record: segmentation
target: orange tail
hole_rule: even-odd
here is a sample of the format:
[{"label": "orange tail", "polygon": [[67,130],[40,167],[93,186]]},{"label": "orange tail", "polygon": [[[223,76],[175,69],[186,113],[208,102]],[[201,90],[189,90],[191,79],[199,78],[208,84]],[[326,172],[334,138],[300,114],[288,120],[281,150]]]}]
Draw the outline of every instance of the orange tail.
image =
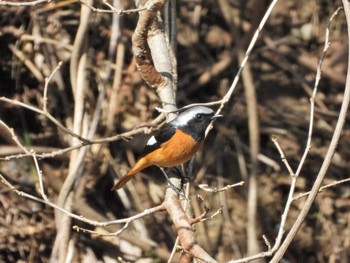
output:
[{"label": "orange tail", "polygon": [[140,171],[150,166],[151,164],[144,158],[142,158],[138,161],[137,161],[135,165],[121,178],[119,180],[112,188],[111,190],[117,190],[121,188]]}]

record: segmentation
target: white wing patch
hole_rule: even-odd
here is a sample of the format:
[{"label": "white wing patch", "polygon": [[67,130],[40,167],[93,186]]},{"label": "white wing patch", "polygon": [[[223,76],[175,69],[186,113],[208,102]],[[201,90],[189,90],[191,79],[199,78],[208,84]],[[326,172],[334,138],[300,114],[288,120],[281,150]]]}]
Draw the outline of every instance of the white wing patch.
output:
[{"label": "white wing patch", "polygon": [[148,141],[147,144],[147,146],[151,146],[156,144],[157,142],[157,141],[153,135]]}]

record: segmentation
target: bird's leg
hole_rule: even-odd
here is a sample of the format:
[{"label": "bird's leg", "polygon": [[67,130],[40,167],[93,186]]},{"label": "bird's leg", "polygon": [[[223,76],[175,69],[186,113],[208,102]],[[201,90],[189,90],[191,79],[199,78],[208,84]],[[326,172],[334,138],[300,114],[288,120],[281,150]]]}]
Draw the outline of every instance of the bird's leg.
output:
[{"label": "bird's leg", "polygon": [[159,167],[163,174],[167,180],[167,181],[170,186],[176,193],[181,195],[181,189],[177,188],[170,180],[170,179],[164,169],[165,168]]},{"label": "bird's leg", "polygon": [[192,157],[190,161],[188,163],[184,164],[181,165],[181,172],[180,170],[182,177],[182,181],[183,179],[184,183],[188,182],[192,182],[196,179],[195,178],[193,174],[193,169],[195,157]]}]

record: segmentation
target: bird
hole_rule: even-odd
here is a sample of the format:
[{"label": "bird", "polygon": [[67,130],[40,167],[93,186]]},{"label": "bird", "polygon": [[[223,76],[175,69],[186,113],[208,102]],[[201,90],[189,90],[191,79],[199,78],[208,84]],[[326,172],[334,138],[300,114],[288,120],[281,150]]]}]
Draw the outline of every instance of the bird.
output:
[{"label": "bird", "polygon": [[156,134],[149,139],[140,157],[133,167],[123,176],[119,180],[113,187],[111,190],[117,190],[121,188],[132,178],[139,172],[148,167],[154,165],[163,168],[175,167],[188,161],[195,155],[203,143],[205,136],[205,132],[210,123],[223,115],[215,115],[215,112],[210,108],[202,106],[194,106],[182,112],[175,118],[171,121],[163,125]]}]

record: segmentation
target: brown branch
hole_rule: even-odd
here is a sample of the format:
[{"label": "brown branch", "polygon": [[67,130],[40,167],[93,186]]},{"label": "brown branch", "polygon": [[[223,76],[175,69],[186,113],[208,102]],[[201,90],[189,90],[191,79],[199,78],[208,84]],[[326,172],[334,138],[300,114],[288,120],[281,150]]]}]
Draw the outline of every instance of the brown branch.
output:
[{"label": "brown branch", "polygon": [[[249,62],[246,65],[246,70],[242,72],[242,78],[244,86],[244,90],[247,107],[248,120],[249,138],[250,154],[251,168],[248,177],[247,218],[247,251],[248,255],[252,255],[260,251],[257,236],[257,205],[258,201],[257,194],[257,180],[259,163],[258,159],[258,155],[260,151],[260,130],[258,112],[258,106],[254,83]],[[241,62],[244,57],[243,50],[238,50],[238,57]]]},{"label": "brown branch", "polygon": [[32,61],[26,58],[26,56],[12,44],[11,45],[10,43],[9,48],[13,53],[20,61],[24,63],[24,64],[29,70],[36,78],[39,82],[43,82],[44,80],[44,78],[41,72],[40,71]]},{"label": "brown branch", "polygon": [[179,200],[177,193],[174,192],[172,188],[168,188],[166,196],[164,201],[164,205],[174,224],[177,230],[178,235],[180,243],[183,249],[190,253],[182,253],[181,257],[179,262],[189,262],[193,257],[201,260],[205,262],[216,262],[211,256],[198,245],[195,239],[194,235],[194,231],[191,225],[191,223],[183,209]]},{"label": "brown branch", "polygon": [[157,0],[149,9],[139,12],[139,19],[132,38],[133,48],[133,52],[137,63],[137,67],[141,74],[143,79],[152,87],[155,88],[161,87],[165,82],[166,80],[156,69],[153,62],[151,53],[147,42],[149,30],[153,23],[156,23],[156,18],[157,14],[160,9],[164,4],[164,0]]},{"label": "brown branch", "polygon": [[[256,254],[260,249],[257,237],[257,221],[256,219],[258,198],[257,197],[257,179],[259,163],[258,156],[260,149],[260,131],[257,98],[252,74],[249,63],[248,61],[245,66],[245,70],[242,71],[242,82],[243,82],[245,98],[247,106],[246,107],[248,118],[249,142],[249,149],[251,168],[249,171],[247,179],[248,186],[247,199],[247,249],[247,254],[250,255]],[[226,1],[220,1],[220,6],[226,20],[231,25],[231,33],[238,41],[236,51],[238,62],[244,61],[245,56],[244,51],[248,38],[250,38],[254,32],[253,30],[259,25],[259,21],[263,10],[263,5],[261,1],[257,0],[254,5],[252,26],[249,32],[244,37],[240,32],[242,25],[242,21],[239,19],[235,19],[230,15],[227,12],[228,7]]]},{"label": "brown branch", "polygon": [[[175,51],[169,51],[169,47],[166,42],[166,38],[164,35],[164,31],[161,27],[162,23],[157,16],[159,10],[164,4],[165,0],[158,0],[154,1],[148,1],[149,4],[147,10],[141,11],[137,25],[132,38],[133,51],[136,61],[137,67],[140,72],[143,79],[152,87],[156,90],[159,97],[165,110],[170,111],[176,110],[175,91],[176,89],[172,75],[173,70],[172,67],[172,58],[171,54]],[[170,120],[176,116],[174,113],[167,115],[167,119]],[[171,48],[174,45],[170,45]]]},{"label": "brown branch", "polygon": [[[75,102],[74,109],[74,117],[72,131],[76,134],[81,135],[88,133],[88,124],[87,117],[84,113],[84,99],[85,101],[84,91],[89,85],[87,77],[88,56],[87,51],[87,47],[89,40],[88,35],[89,23],[89,19],[92,12],[90,8],[82,5],[80,15],[80,23],[74,39],[73,50],[71,54],[69,73],[70,71],[70,82]],[[84,159],[89,148],[85,147],[79,150],[78,152],[72,151],[70,155],[70,161],[67,176],[59,193],[57,200],[57,205],[64,208],[69,211],[72,211],[72,206],[74,194],[74,184],[83,172],[84,163]],[[54,245],[51,254],[51,261],[64,262],[67,254],[71,231],[71,218],[55,211],[55,217],[57,233],[55,239]],[[79,138],[73,137],[71,143],[73,146]],[[88,3],[92,4],[92,0],[88,0]],[[90,134],[90,139],[94,136]]]},{"label": "brown branch", "polygon": [[[86,52],[87,34],[89,26],[89,18],[91,14],[91,9],[86,6],[82,5],[81,8],[80,21],[78,29],[76,33],[75,40],[74,38],[73,50],[71,54],[70,65],[70,80],[74,97],[76,96],[77,82],[77,74],[79,62],[83,52]],[[88,0],[88,4],[92,4],[92,0]]]}]

